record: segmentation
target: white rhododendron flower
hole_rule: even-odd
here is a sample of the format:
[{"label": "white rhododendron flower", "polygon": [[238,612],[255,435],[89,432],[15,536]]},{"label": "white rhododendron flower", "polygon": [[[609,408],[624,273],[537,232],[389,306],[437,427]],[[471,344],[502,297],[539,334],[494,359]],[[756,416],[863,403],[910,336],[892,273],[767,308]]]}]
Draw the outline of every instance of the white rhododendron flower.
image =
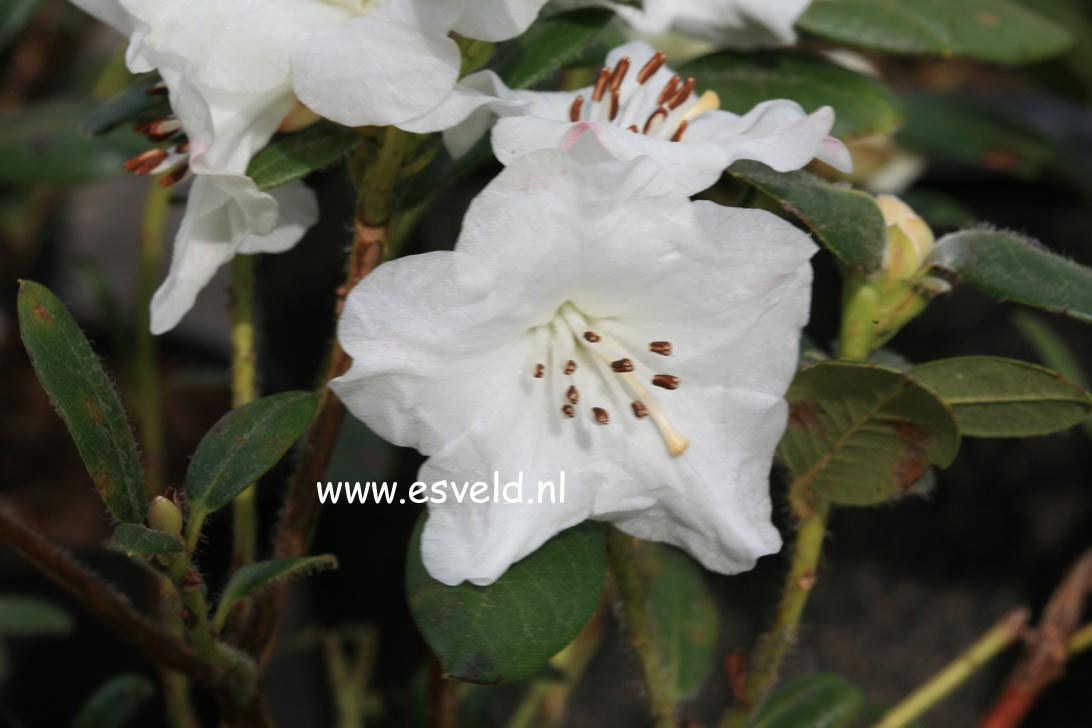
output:
[{"label": "white rhododendron flower", "polygon": [[834,123],[834,111],[826,106],[809,115],[794,100],[766,100],[741,116],[719,109],[719,99],[713,91],[698,93],[698,80],[681,78],[666,66],[663,55],[639,40],[612,50],[595,84],[573,92],[534,92],[508,89],[493,71],[482,71],[465,77],[445,104],[409,127],[446,129],[443,139],[453,156],[462,156],[492,126],[492,147],[498,159],[506,164],[532,150],[565,147],[590,127],[610,156],[622,160],[651,156],[681,188],[693,194],[716,183],[726,167],[741,159],[758,160],[781,172],[798,169],[817,158],[845,172],[851,168],[849,153],[841,142],[829,135]]},{"label": "white rhododendron flower", "polygon": [[638,32],[651,35],[675,32],[707,40],[721,47],[748,48],[781,43],[793,43],[796,39],[794,24],[810,5],[812,0],[643,0],[643,9],[613,3],[609,3],[621,17]]},{"label": "white rhododendron flower", "polygon": [[[338,329],[341,343],[354,360],[350,371],[330,385],[353,413],[384,438],[429,456],[418,477],[426,484],[481,482],[524,482],[525,494],[533,501],[540,481],[565,479],[564,502],[432,502],[423,535],[421,556],[430,575],[446,584],[491,582],[558,532],[589,518],[608,521],[634,536],[681,546],[713,571],[729,574],[752,568],[757,558],[778,551],[782,542],[770,519],[769,474],[774,451],[786,425],[787,407],[783,397],[796,367],[799,335],[808,315],[813,242],[795,227],[767,212],[691,201],[673,186],[663,184],[662,168],[647,158],[584,165],[576,155],[550,149],[514,161],[472,202],[454,251],[410,256],[382,265],[351,292]],[[577,146],[596,142],[586,134]]]},{"label": "white rhododendron flower", "polygon": [[171,271],[152,302],[152,330],[160,334],[176,325],[218,268],[237,253],[280,252],[292,247],[318,216],[314,196],[300,184],[262,193],[245,175],[251,156],[265,145],[299,101],[317,115],[348,125],[398,125],[423,115],[451,94],[462,61],[451,31],[488,41],[516,36],[533,21],[545,0],[185,0],[72,0],[77,5],[130,37],[127,59],[132,72],[158,71],[166,84],[175,118],[160,121],[151,132],[160,140],[184,134],[187,139],[168,151],[155,149],[131,161],[130,169],[144,174],[172,170],[175,181],[192,172],[196,178],[185,217],[175,243]]}]

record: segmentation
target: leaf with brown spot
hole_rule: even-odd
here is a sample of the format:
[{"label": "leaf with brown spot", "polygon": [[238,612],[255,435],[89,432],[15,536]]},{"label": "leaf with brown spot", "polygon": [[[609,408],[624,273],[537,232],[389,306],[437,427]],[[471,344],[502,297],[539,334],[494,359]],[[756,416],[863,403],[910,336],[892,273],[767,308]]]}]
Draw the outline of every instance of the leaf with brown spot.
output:
[{"label": "leaf with brown spot", "polygon": [[813,493],[837,503],[860,505],[875,504],[903,494],[927,472],[929,465],[947,466],[957,453],[960,439],[954,413],[933,393],[902,372],[875,365],[830,361],[805,367],[798,374],[788,394],[791,412],[806,412],[811,419],[806,427],[789,427],[780,445],[780,455],[798,480],[802,479]]},{"label": "leaf with brown spot", "polygon": [[47,288],[31,281],[21,281],[18,302],[20,333],[34,370],[57,411],[65,422],[96,488],[111,512],[122,522],[139,523],[144,519],[146,506],[142,472],[132,431],[117,393],[93,350],[67,309]]}]

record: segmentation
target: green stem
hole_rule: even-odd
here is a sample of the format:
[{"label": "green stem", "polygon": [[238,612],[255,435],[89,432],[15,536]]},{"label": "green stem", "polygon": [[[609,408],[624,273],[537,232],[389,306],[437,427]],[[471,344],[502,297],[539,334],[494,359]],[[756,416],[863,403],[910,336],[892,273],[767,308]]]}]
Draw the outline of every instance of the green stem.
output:
[{"label": "green stem", "polygon": [[963,653],[910,695],[886,713],[873,728],[901,728],[912,722],[955,690],[980,669],[983,665],[1018,639],[1028,621],[1029,615],[1026,609],[1020,608],[1011,612]]},{"label": "green stem", "polygon": [[651,716],[656,728],[672,728],[676,727],[675,706],[668,688],[669,680],[653,640],[653,626],[647,603],[647,589],[638,569],[635,539],[612,527],[608,536],[608,552],[611,571],[613,575],[619,609],[630,642],[640,662],[649,697]]},{"label": "green stem", "polygon": [[170,189],[153,183],[147,195],[140,237],[140,251],[136,290],[135,347],[133,361],[134,381],[137,403],[137,417],[144,457],[146,474],[145,493],[150,498],[163,492],[165,478],[165,447],[155,339],[150,330],[150,304],[162,267],[164,231],[169,209]]},{"label": "green stem", "polygon": [[[255,333],[255,255],[236,255],[232,262],[232,300],[231,307],[232,329],[232,407],[237,408],[254,401],[257,397]],[[256,503],[256,484],[251,484],[234,499],[233,506],[233,545],[232,570],[255,561],[257,544]]]},{"label": "green stem", "polygon": [[749,667],[744,689],[744,702],[727,713],[721,724],[722,728],[737,728],[745,724],[751,712],[761,704],[776,683],[784,657],[796,642],[800,622],[808,599],[815,584],[830,510],[829,504],[823,501],[810,506],[805,501],[804,487],[799,480],[793,484],[790,497],[797,520],[798,528],[790,565],[772,627],[762,638]]},{"label": "green stem", "polygon": [[171,563],[170,574],[171,580],[174,584],[185,613],[182,619],[188,636],[202,660],[211,665],[222,666],[224,662],[213,637],[209,621],[206,601],[201,586],[201,578],[192,578],[196,573],[189,558],[184,554],[176,554]]},{"label": "green stem", "polygon": [[1067,644],[1068,651],[1071,657],[1092,648],[1092,623],[1086,625],[1073,634]]},{"label": "green stem", "polygon": [[[189,680],[186,675],[166,667],[161,667],[161,678],[167,721],[170,728],[197,728],[198,724],[191,699]],[[174,585],[166,578],[157,578],[154,585],[158,592],[158,601],[161,621],[165,629],[176,638],[181,639],[184,633],[184,626],[176,608],[171,608],[171,604],[177,606],[177,598]]]}]

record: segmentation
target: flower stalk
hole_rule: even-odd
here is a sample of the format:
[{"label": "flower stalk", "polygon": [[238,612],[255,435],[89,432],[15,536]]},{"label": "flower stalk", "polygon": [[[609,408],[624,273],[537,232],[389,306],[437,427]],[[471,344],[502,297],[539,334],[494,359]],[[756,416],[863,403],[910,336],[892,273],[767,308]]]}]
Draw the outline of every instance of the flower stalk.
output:
[{"label": "flower stalk", "polygon": [[[255,328],[255,271],[256,255],[237,255],[232,261],[232,297],[231,308],[232,330],[232,406],[236,409],[257,399]],[[232,570],[255,561],[257,543],[256,484],[251,484],[234,499],[233,506],[233,543]]]},{"label": "flower stalk", "polygon": [[1008,614],[963,653],[906,698],[887,712],[873,728],[904,728],[955,690],[974,674],[988,661],[1008,647],[1022,635],[1030,616],[1026,608],[1018,608]]},{"label": "flower stalk", "polygon": [[653,640],[653,626],[649,610],[647,589],[638,569],[635,538],[611,526],[608,535],[608,555],[611,572],[613,576],[618,610],[628,638],[639,660],[648,694],[651,715],[655,728],[672,728],[676,726],[674,702],[667,687],[669,682],[663,663],[655,648]]}]

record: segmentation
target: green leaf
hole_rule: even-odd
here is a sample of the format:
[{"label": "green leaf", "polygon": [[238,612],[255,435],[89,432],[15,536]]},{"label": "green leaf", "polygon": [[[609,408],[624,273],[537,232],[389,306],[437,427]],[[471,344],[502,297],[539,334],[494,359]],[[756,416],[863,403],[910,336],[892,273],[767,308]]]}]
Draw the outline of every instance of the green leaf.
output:
[{"label": "green leaf", "polygon": [[840,728],[848,727],[864,707],[864,699],[860,689],[843,677],[831,674],[815,674],[789,681],[774,692],[761,706],[747,724],[747,728]]},{"label": "green leaf", "polygon": [[815,0],[797,23],[797,27],[811,34],[848,45],[896,53],[920,54],[959,55],[1005,64],[1021,64],[1041,60],[1064,52],[1073,40],[1065,28],[1008,0]]},{"label": "green leaf", "polygon": [[992,296],[1057,313],[1062,313],[1086,323],[1092,322],[1092,270],[1056,254],[1037,243],[1011,232],[987,230],[967,230],[946,235],[938,241],[927,263],[932,266],[954,274],[963,281]]},{"label": "green leaf", "polygon": [[122,728],[130,722],[140,708],[155,692],[152,683],[142,675],[132,674],[123,674],[109,680],[98,688],[86,702],[72,724],[72,728]]},{"label": "green leaf", "polygon": [[69,312],[46,287],[25,279],[19,283],[18,307],[21,336],[36,374],[68,428],[97,490],[114,516],[123,522],[140,523],[144,520],[146,505],[142,473],[133,434],[118,395],[89,344]]},{"label": "green leaf", "polygon": [[799,372],[787,395],[790,406],[789,424],[779,451],[795,478],[802,479],[813,492],[840,504],[863,505],[878,503],[906,493],[927,473],[929,465],[948,466],[959,449],[959,432],[955,415],[938,397],[902,372],[873,365],[833,361],[808,366]]},{"label": "green leaf", "polygon": [[735,163],[729,168],[728,173],[752,185],[775,200],[788,212],[799,218],[845,265],[867,271],[876,270],[881,265],[886,243],[886,228],[881,214],[872,197],[866,193],[834,185],[804,171],[778,173],[758,162],[745,161]]},{"label": "green leaf", "polygon": [[184,548],[183,543],[178,538],[167,533],[149,528],[139,524],[129,523],[122,523],[116,529],[115,534],[129,556],[138,555],[144,555],[165,554],[181,552]]},{"label": "green leaf", "polygon": [[517,89],[529,88],[543,81],[564,65],[575,58],[596,40],[614,16],[612,12],[604,9],[581,9],[555,15],[535,23],[528,31],[518,38],[497,47],[489,66],[501,76],[509,87]]},{"label": "green leaf", "polygon": [[213,626],[217,631],[222,627],[235,604],[278,581],[309,575],[321,571],[338,568],[337,558],[332,555],[320,555],[320,556],[264,561],[242,566],[233,574],[220,599],[213,620]]},{"label": "green leaf", "polygon": [[898,100],[882,83],[870,77],[851,71],[823,58],[795,51],[766,51],[746,53],[722,51],[693,60],[682,67],[680,75],[696,77],[699,90],[714,90],[720,98],[722,108],[741,115],[762,101],[781,98],[794,100],[810,112],[827,104],[837,112],[833,134],[840,137],[890,133],[902,123],[902,114]]},{"label": "green leaf", "polygon": [[590,522],[566,530],[511,567],[491,586],[477,586],[467,583],[450,587],[430,578],[420,558],[420,540],[425,517],[419,520],[410,542],[406,575],[406,586],[411,612],[422,634],[440,660],[445,674],[463,681],[486,684],[522,679],[535,675],[551,657],[567,645],[591,618],[600,600],[606,577],[605,535],[602,525]]},{"label": "green leaf", "polygon": [[347,155],[362,142],[362,137],[352,129],[323,121],[314,124],[270,144],[252,158],[246,173],[262,191],[274,188],[302,178],[315,171],[334,165]]},{"label": "green leaf", "polygon": [[310,424],[317,405],[314,395],[308,392],[291,391],[263,398],[233,410],[220,419],[201,440],[187,470],[186,488],[191,524],[206,515],[229,504],[240,493],[275,465]]},{"label": "green leaf", "polygon": [[1086,391],[1062,378],[1058,373],[1036,365],[1016,360],[986,356],[973,356],[939,360],[919,365],[911,370],[910,375],[937,395],[955,411],[962,435],[981,437],[1025,437],[1043,435],[1066,430],[1083,421],[1092,411],[1092,399]]},{"label": "green leaf", "polygon": [[638,548],[638,569],[645,584],[653,630],[653,641],[668,678],[667,688],[673,704],[677,704],[696,692],[710,672],[717,654],[718,620],[715,603],[702,569],[682,551],[661,544],[642,542]]},{"label": "green leaf", "polygon": [[14,594],[0,595],[0,637],[19,636],[39,636],[66,635],[73,630],[73,621],[68,613],[51,602],[34,597]]},{"label": "green leaf", "polygon": [[170,106],[165,95],[151,94],[147,91],[161,81],[157,73],[149,73],[138,75],[130,86],[106,102],[93,108],[84,118],[80,128],[82,135],[97,136],[110,132],[122,125],[142,119],[160,118],[170,113]]},{"label": "green leaf", "polygon": [[19,185],[45,184],[76,185],[100,181],[122,173],[125,160],[149,148],[146,140],[127,129],[100,139],[90,139],[80,134],[79,121],[88,110],[85,103],[60,101],[30,108],[20,114],[0,116],[0,183]]}]

